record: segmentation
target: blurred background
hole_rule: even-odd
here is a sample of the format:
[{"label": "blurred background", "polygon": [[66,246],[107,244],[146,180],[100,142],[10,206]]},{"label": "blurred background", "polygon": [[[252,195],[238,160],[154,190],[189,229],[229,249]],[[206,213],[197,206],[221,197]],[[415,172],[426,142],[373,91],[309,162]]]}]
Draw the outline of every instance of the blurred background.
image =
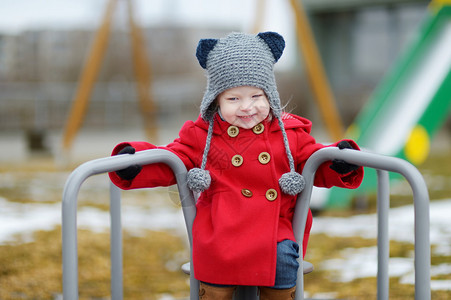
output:
[{"label": "blurred background", "polygon": [[[77,165],[92,159],[108,156],[115,145],[121,141],[146,140],[158,145],[172,142],[185,120],[196,120],[206,83],[205,75],[194,54],[200,38],[220,38],[233,31],[249,32],[276,31],[286,38],[286,48],[275,68],[279,94],[288,111],[313,120],[313,136],[320,142],[328,143],[344,136],[355,139],[365,149],[406,159],[415,164],[425,177],[434,205],[431,211],[433,260],[433,299],[449,299],[451,288],[451,233],[449,219],[451,187],[450,139],[451,67],[451,14],[449,1],[399,0],[190,0],[77,0],[0,0],[0,223],[0,299],[61,299],[61,257],[60,204],[64,182]],[[184,299],[188,290],[187,279],[178,269],[188,258],[183,220],[173,187],[151,191],[132,191],[123,194],[124,230],[125,295],[131,299]],[[324,299],[375,297],[375,269],[361,263],[375,261],[375,225],[370,233],[353,233],[359,221],[352,218],[361,215],[365,223],[375,224],[375,194],[330,196],[318,190],[315,209],[317,214],[307,259],[314,263],[315,271],[305,279],[308,295]],[[82,299],[109,299],[108,179],[104,176],[88,179],[79,196],[80,294]],[[409,299],[413,297],[412,268],[404,265],[412,263],[412,241],[410,237],[413,221],[410,217],[391,238],[392,269],[390,299]],[[402,181],[392,192],[392,208],[406,209],[395,213],[411,215],[412,196],[407,185]],[[332,223],[343,229],[344,235],[329,231]],[[342,263],[351,274],[335,269]],[[366,192],[372,190],[374,183],[368,183]],[[353,257],[355,268],[348,268]]]},{"label": "blurred background", "polygon": [[[21,1],[2,4],[5,15],[0,22],[0,111],[1,149],[9,149],[11,155],[0,158],[4,162],[19,161],[27,158],[35,152],[43,150],[54,156],[60,155],[63,136],[81,79],[83,67],[91,54],[97,31],[105,16],[108,2],[104,0],[76,1]],[[266,0],[262,4],[255,0],[221,2],[217,1],[149,1],[141,0],[133,2],[134,19],[143,36],[142,46],[150,68],[149,94],[157,108],[153,118],[160,130],[171,128],[175,132],[158,134],[158,142],[165,143],[173,139],[184,119],[196,119],[200,101],[206,85],[204,74],[194,55],[199,38],[221,38],[230,31],[277,31],[285,37],[288,46],[276,67],[279,91],[288,110],[311,119],[316,137],[321,141],[332,140],[324,131],[324,121],[318,110],[305,68],[305,58],[297,45],[295,15],[289,1]],[[320,56],[344,127],[349,126],[394,62],[417,34],[427,12],[428,1],[415,0],[387,1],[306,1],[302,2],[308,15]],[[82,116],[81,135],[75,134],[70,158],[77,160],[108,155],[112,145],[120,139],[140,138],[139,131],[145,128],[139,104],[133,63],[132,43],[126,1],[118,1],[112,15],[104,52],[95,58],[101,62],[88,99],[88,107]],[[88,137],[92,132],[98,142],[95,146]],[[101,141],[108,144],[103,148]]]}]

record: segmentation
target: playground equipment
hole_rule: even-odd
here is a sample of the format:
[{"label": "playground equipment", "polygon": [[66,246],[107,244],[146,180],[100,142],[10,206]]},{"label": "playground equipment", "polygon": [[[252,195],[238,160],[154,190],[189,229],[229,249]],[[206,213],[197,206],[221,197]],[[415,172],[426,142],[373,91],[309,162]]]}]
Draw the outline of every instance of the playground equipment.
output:
[{"label": "playground equipment", "polygon": [[[406,159],[417,166],[427,157],[430,141],[433,136],[442,125],[449,112],[451,105],[451,52],[447,50],[451,42],[451,28],[449,24],[451,4],[449,0],[432,1],[428,17],[424,22],[417,40],[413,43],[408,52],[381,84],[348,131],[347,136],[357,141],[360,146],[370,151]],[[299,52],[305,64],[308,77],[321,114],[331,139],[336,140],[343,138],[343,126],[337,111],[334,98],[323,67],[309,23],[300,0],[289,0],[294,13]],[[118,0],[109,0],[103,22],[96,35],[90,53],[80,77],[80,81],[63,135],[63,149],[68,152],[81,125],[89,103],[89,98],[106,50],[112,15]],[[137,25],[133,18],[132,0],[127,0],[134,67],[137,84],[137,93],[148,139],[156,141],[156,132],[155,119],[156,106],[151,96],[151,73],[150,64],[146,55],[142,31]],[[313,205],[317,208],[348,208],[355,193],[367,193],[376,190],[376,173],[369,169],[365,181],[357,192],[338,189],[323,192],[318,202],[314,197]],[[265,10],[265,1],[259,0],[255,9],[261,13]],[[262,18],[256,18],[253,30],[258,32]]]},{"label": "playground equipment", "polygon": [[290,2],[294,12],[296,21],[296,31],[299,50],[305,64],[308,77],[312,91],[314,94],[321,115],[331,139],[334,140],[340,140],[344,134],[344,128],[336,106],[336,102],[325,72],[314,37],[302,5],[301,1],[297,0],[290,0]]},{"label": "playground equipment", "polygon": [[[377,169],[379,182],[378,187],[378,278],[377,283],[378,299],[388,299],[389,286],[388,267],[389,250],[388,227],[389,193],[388,171],[396,172],[405,177],[412,187],[414,200],[415,232],[415,299],[420,300],[427,300],[431,298],[430,287],[430,252],[429,229],[429,198],[427,188],[421,175],[413,165],[402,159],[360,151],[346,150],[331,147],[319,150],[311,156],[304,167],[303,174],[306,181],[305,188],[298,198],[293,223],[293,227],[297,242],[301,245],[308,211],[315,173],[317,169],[323,162],[335,159],[340,159],[355,164]],[[139,152],[133,155],[122,155],[98,159],[84,163],[72,172],[66,183],[63,194],[62,213],[63,269],[63,295],[66,300],[78,299],[77,213],[77,195],[82,184],[90,176],[107,172],[113,172],[134,164],[142,165],[156,163],[165,163],[173,170],[177,183],[189,241],[191,248],[192,242],[191,228],[196,214],[195,198],[186,185],[186,179],[187,171],[184,165],[176,155],[168,151],[159,149],[153,149]],[[122,299],[123,295],[122,276],[122,244],[120,206],[120,191],[112,184],[111,189],[111,279],[112,299]],[[308,264],[304,264],[301,251],[299,261],[304,268],[299,270],[296,295],[296,299],[304,299],[304,292],[303,273],[311,271],[312,267]],[[257,300],[257,287],[240,287],[235,296],[235,300]],[[190,274],[190,300],[198,299],[198,282],[189,270],[194,269],[190,261],[188,269],[185,265],[184,270]]]},{"label": "playground equipment", "polygon": [[[333,140],[337,140],[343,137],[344,130],[326,74],[306,15],[300,0],[290,0],[290,4],[293,10],[296,22],[296,30],[300,54],[304,59],[311,87],[328,132]],[[86,61],[80,76],[79,85],[73,99],[72,104],[63,134],[62,148],[65,152],[69,151],[80,128],[89,106],[89,99],[101,66],[102,60],[106,53],[113,14],[118,0],[109,0],[102,22],[95,36]],[[146,53],[145,43],[142,30],[136,23],[133,14],[132,0],[126,0],[127,2],[134,73],[136,78],[136,88],[147,136],[149,140],[156,140],[155,114],[157,110],[155,102],[152,97],[151,87],[152,77],[151,65]],[[253,27],[253,33],[258,32],[262,26],[263,19],[259,16],[264,15],[266,0],[257,0],[256,5],[256,16]]]},{"label": "playground equipment", "polygon": [[[443,124],[450,113],[451,103],[451,1],[433,1],[426,18],[419,31],[417,38],[376,90],[371,98],[348,130],[347,136],[357,142],[359,146],[367,150],[404,159],[416,165],[420,165],[428,157],[431,140]],[[349,207],[352,197],[357,193],[365,194],[376,190],[376,174],[374,170],[369,169],[360,188],[352,191],[333,188],[322,206],[337,208]]]},{"label": "playground equipment", "polygon": [[[70,149],[74,139],[80,128],[88,107],[90,96],[92,92],[95,81],[100,71],[101,64],[107,48],[113,14],[118,0],[109,0],[102,23],[96,34],[80,77],[79,85],[73,100],[69,116],[64,130],[62,147],[66,152]],[[132,49],[133,66],[136,79],[136,88],[145,127],[147,137],[152,140],[156,139],[154,119],[153,115],[156,109],[150,90],[151,86],[151,70],[149,61],[146,52],[143,34],[141,29],[136,23],[133,16],[132,0],[127,0],[128,16]]]}]

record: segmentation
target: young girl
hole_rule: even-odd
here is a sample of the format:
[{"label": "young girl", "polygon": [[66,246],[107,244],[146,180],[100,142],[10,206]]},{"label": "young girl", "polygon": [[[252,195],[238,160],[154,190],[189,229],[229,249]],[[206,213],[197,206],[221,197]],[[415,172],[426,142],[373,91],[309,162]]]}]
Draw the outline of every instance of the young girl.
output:
[{"label": "young girl", "polygon": [[[208,83],[200,108],[200,117],[195,121],[187,121],[180,131],[178,139],[163,148],[144,142],[131,142],[118,144],[113,151],[113,155],[155,148],[166,149],[176,154],[184,163],[188,170],[188,185],[191,190],[201,193],[196,205],[197,212],[193,227],[193,255],[194,275],[200,282],[200,299],[232,299],[236,285],[260,286],[260,299],[294,299],[299,248],[294,239],[292,221],[297,194],[303,189],[304,181],[300,174],[307,159],[316,151],[326,146],[317,143],[310,134],[311,122],[304,118],[283,112],[276,85],[273,68],[275,63],[281,56],[285,46],[283,37],[273,31],[255,35],[233,33],[222,39],[201,39],[198,45],[196,55],[200,64],[206,71]],[[134,165],[109,175],[117,186],[126,189],[172,185],[176,182],[172,171],[162,163],[143,166]],[[322,187],[338,186],[348,188],[357,188],[363,177],[363,168],[340,161],[332,161],[323,164],[316,173],[314,185]],[[309,213],[304,236],[303,253],[305,254],[313,216]],[[348,140],[331,145],[343,148],[359,148],[353,141]]]}]

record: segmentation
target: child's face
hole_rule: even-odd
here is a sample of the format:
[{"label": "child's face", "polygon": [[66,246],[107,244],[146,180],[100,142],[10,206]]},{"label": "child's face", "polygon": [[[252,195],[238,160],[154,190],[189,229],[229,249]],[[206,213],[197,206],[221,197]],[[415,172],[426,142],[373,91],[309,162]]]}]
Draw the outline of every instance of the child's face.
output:
[{"label": "child's face", "polygon": [[247,86],[241,86],[239,87],[231,88],[221,93],[217,98],[221,113],[224,120],[231,124],[242,128],[249,129],[260,123],[268,117],[270,110],[269,102],[266,95],[263,90],[255,87]]}]

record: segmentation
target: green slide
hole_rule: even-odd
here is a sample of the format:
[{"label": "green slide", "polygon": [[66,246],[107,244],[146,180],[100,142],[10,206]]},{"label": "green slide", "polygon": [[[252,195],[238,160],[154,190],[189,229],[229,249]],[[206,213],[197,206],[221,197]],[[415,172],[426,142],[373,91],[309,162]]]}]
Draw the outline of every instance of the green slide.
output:
[{"label": "green slide", "polygon": [[[354,139],[365,150],[406,159],[415,165],[421,164],[428,156],[431,139],[444,123],[450,112],[451,104],[451,5],[445,5],[434,11],[430,8],[430,13],[422,25],[417,38],[375,91],[348,131],[347,137]],[[356,195],[375,191],[377,183],[375,170],[366,169],[364,182],[358,190],[353,191],[335,188],[330,190],[320,206],[324,208],[345,208],[350,206],[352,198]],[[313,207],[315,200],[311,199]]]}]

